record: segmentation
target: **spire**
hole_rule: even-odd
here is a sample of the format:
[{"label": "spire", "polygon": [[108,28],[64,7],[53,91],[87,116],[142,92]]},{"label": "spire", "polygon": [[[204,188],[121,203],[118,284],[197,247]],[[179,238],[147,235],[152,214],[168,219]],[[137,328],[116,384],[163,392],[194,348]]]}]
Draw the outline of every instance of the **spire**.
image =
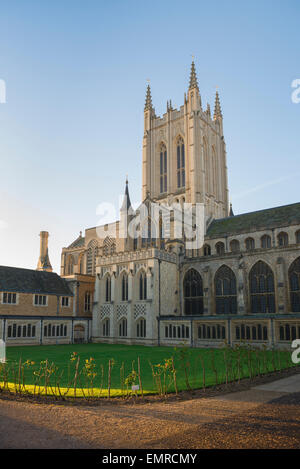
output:
[{"label": "spire", "polygon": [[191,66],[190,79],[189,88],[190,90],[196,88],[198,90],[199,90],[198,86],[197,77],[196,73],[194,60],[193,59]]},{"label": "spire", "polygon": [[232,207],[232,203],[230,203],[230,210],[229,215],[230,217],[234,216],[233,210]]},{"label": "spire", "polygon": [[214,116],[214,120],[218,119],[218,118],[222,119],[222,113],[220,103],[218,91],[216,91],[215,103]]},{"label": "spire", "polygon": [[152,100],[151,93],[150,85],[148,84],[147,86],[146,97],[144,111],[153,110]]},{"label": "spire", "polygon": [[121,211],[126,211],[128,212],[131,207],[131,203],[129,194],[128,183],[128,178],[126,175],[126,184],[124,197],[123,202],[121,209]]}]

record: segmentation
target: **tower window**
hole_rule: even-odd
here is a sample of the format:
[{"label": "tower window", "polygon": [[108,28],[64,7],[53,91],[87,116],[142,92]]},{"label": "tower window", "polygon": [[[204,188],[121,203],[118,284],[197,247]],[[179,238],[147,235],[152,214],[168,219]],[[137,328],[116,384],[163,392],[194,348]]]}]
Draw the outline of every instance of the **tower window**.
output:
[{"label": "tower window", "polygon": [[167,150],[165,145],[161,143],[160,152],[160,192],[162,193],[167,192]]},{"label": "tower window", "polygon": [[185,149],[184,142],[181,136],[177,141],[177,186],[178,188],[185,187]]}]

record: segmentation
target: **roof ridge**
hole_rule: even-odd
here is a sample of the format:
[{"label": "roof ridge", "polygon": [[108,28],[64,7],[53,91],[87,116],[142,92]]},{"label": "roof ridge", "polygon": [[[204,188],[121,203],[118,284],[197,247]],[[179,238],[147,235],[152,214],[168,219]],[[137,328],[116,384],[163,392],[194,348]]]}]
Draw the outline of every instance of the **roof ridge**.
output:
[{"label": "roof ridge", "polygon": [[[243,213],[234,215],[235,218],[246,215],[262,212],[270,210],[273,210],[281,208],[289,207],[299,205],[300,207],[300,202],[296,202],[298,203],[289,204],[280,206],[272,207],[264,209],[261,209],[253,211]],[[214,219],[213,222],[218,221],[226,220],[231,217],[224,217],[222,218]]]}]

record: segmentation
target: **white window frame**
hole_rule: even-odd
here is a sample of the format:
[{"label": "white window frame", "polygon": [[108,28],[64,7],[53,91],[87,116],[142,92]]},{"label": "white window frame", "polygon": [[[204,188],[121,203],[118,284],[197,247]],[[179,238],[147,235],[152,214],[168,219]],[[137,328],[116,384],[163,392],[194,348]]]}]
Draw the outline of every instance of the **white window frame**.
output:
[{"label": "white window frame", "polygon": [[[19,294],[17,292],[3,291],[1,297],[1,304],[3,304],[7,306],[11,306],[18,305],[19,303]],[[16,295],[16,302],[14,303],[4,302],[4,295],[7,294],[15,295],[14,294]]]},{"label": "white window frame", "polygon": [[[33,305],[36,307],[47,307],[48,305],[48,295],[38,294],[33,294]],[[37,297],[45,297],[46,299],[46,303],[44,304],[36,304],[35,302],[35,298]]]}]

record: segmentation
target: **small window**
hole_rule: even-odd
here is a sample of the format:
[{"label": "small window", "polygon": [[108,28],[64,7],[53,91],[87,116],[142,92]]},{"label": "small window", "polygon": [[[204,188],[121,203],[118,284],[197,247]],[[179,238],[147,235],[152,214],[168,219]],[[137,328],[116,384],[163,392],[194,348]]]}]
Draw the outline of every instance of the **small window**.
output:
[{"label": "small window", "polygon": [[39,306],[46,306],[47,304],[47,296],[43,295],[34,295],[34,305]]},{"label": "small window", "polygon": [[62,303],[62,307],[69,307],[70,303],[69,302],[69,297],[62,297],[61,302]]},{"label": "small window", "polygon": [[280,247],[287,246],[288,244],[288,234],[284,232],[280,232],[282,233],[279,233],[277,237],[278,241],[278,246]]},{"label": "small window", "polygon": [[261,237],[261,247],[264,248],[271,248],[271,237],[269,235],[265,235]]},{"label": "small window", "polygon": [[204,251],[204,256],[210,256],[211,254],[211,249],[210,245],[206,244],[205,246],[204,244],[203,253]]},{"label": "small window", "polygon": [[232,253],[238,253],[240,250],[240,244],[238,240],[232,240],[230,243],[230,249]]},{"label": "small window", "polygon": [[225,246],[223,242],[218,242],[215,247],[216,247],[216,251],[217,255],[223,255],[225,252]]},{"label": "small window", "polygon": [[91,296],[90,292],[86,292],[85,295],[85,299],[84,308],[85,312],[90,312],[91,310]]},{"label": "small window", "polygon": [[246,251],[250,251],[255,249],[255,242],[253,238],[250,237],[245,240]]},{"label": "small window", "polygon": [[17,302],[17,295],[16,293],[4,292],[3,295],[3,304],[16,304]]}]

